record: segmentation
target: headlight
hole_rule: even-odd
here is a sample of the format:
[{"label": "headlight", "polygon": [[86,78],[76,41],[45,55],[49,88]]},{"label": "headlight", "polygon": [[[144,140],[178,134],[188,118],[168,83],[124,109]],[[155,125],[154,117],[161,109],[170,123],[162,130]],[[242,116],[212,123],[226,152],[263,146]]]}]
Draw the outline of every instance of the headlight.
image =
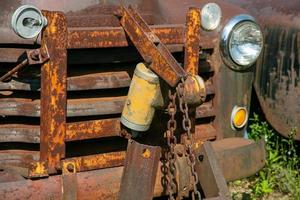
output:
[{"label": "headlight", "polygon": [[222,14],[221,9],[218,5],[219,4],[213,3],[209,3],[205,4],[201,11],[201,26],[206,30],[213,30],[217,28],[219,26],[221,19]]},{"label": "headlight", "polygon": [[16,34],[23,38],[27,39],[36,37],[47,24],[47,20],[46,19],[42,14],[40,10],[33,6],[29,5],[24,5],[20,7],[14,12],[14,13],[12,17],[11,24],[13,29]]},{"label": "headlight", "polygon": [[221,51],[223,55],[223,59],[228,66],[234,69],[238,70],[242,70],[246,69],[251,66],[252,66],[259,56],[261,52],[263,45],[263,36],[261,31],[259,27],[256,23],[253,17],[246,15],[238,15],[230,20],[223,30],[221,37]]}]

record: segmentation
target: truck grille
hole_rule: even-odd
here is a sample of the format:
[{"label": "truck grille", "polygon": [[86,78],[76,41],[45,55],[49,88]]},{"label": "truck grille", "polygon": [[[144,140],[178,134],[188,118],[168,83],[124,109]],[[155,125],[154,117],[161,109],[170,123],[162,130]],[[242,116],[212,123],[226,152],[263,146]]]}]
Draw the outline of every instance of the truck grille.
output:
[{"label": "truck grille", "polygon": [[[119,120],[123,107],[134,70],[137,63],[142,62],[142,58],[134,47],[115,47],[113,48],[91,49],[72,49],[68,50],[67,106],[67,130],[70,134],[65,138],[66,142],[66,157],[68,157],[124,151],[128,141],[118,136],[120,132]],[[27,166],[31,160],[39,160],[40,124],[40,66],[27,66],[20,72],[10,80],[0,84],[0,143],[0,165],[6,165]],[[196,137],[205,140],[213,140],[216,136],[216,131],[212,124],[215,114],[213,103],[214,93],[213,79],[214,71],[208,60],[214,49],[202,49],[199,67],[199,74],[205,80],[208,95],[205,103],[198,107],[196,111]],[[100,138],[94,138],[92,133],[82,132],[85,140],[78,140],[74,141],[72,137],[72,132],[76,123],[85,122],[87,126],[96,120],[105,120],[110,126],[103,130],[91,130],[95,132],[100,131],[103,133]],[[183,47],[180,45],[175,47],[171,45],[168,46],[179,63],[183,63]],[[2,63],[1,73],[4,73],[16,64],[14,63]]]}]

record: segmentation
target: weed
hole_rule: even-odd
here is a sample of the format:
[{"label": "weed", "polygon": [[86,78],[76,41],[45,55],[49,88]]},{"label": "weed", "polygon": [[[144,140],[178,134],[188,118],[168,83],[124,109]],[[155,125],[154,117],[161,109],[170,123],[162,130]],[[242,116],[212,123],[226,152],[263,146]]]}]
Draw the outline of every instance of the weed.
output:
[{"label": "weed", "polygon": [[291,132],[288,138],[284,138],[280,136],[271,129],[266,122],[261,122],[258,115],[254,114],[254,117],[250,121],[250,127],[249,138],[256,141],[264,136],[266,143],[266,150],[267,154],[266,163],[265,167],[254,177],[254,183],[252,187],[252,199],[258,199],[265,198],[272,194],[274,191],[279,192],[286,194],[291,198],[296,200],[300,199],[300,160],[297,154],[297,145],[293,139],[296,133],[296,129],[291,130]]}]

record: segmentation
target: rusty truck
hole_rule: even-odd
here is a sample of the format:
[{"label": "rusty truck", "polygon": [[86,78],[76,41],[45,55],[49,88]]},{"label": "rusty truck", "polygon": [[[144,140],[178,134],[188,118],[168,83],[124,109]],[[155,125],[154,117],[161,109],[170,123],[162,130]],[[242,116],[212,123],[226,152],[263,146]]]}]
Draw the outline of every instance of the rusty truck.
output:
[{"label": "rusty truck", "polygon": [[[1,0],[0,12],[0,199],[132,199],[147,200],[155,198],[184,199],[231,199],[226,182],[255,174],[264,164],[265,155],[263,139],[256,143],[245,138],[255,70],[265,70],[265,65],[260,65],[265,55],[260,52],[276,51],[270,46],[272,29],[265,36],[259,15],[247,9],[247,0],[243,5],[241,1],[203,0],[124,0],[49,1],[43,0]],[[264,87],[263,92],[273,95],[275,91]],[[267,85],[268,81],[259,78],[259,82]],[[295,40],[295,34],[288,34]],[[257,90],[261,88],[255,81]],[[291,77],[296,72],[290,71]]]}]

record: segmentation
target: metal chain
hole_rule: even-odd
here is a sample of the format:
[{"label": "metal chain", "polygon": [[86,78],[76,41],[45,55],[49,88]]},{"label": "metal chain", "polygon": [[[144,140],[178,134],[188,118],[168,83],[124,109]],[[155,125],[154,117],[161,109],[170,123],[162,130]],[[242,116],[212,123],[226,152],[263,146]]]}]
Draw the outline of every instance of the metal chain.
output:
[{"label": "metal chain", "polygon": [[176,193],[177,189],[177,184],[176,179],[177,169],[175,163],[177,157],[174,149],[177,143],[177,139],[174,133],[177,127],[177,121],[175,120],[175,116],[177,111],[176,98],[176,91],[173,95],[170,89],[168,94],[169,98],[169,104],[167,108],[168,113],[170,116],[170,118],[167,124],[167,129],[166,133],[167,143],[169,150],[167,153],[168,166],[166,166],[167,170],[167,175],[166,173],[168,183],[167,185],[167,189],[169,194],[169,198],[170,200],[174,200],[174,194]]},{"label": "metal chain", "polygon": [[185,131],[186,131],[187,135],[187,140],[184,141],[184,143],[188,159],[188,165],[190,166],[192,177],[193,175],[193,184],[192,199],[195,200],[196,196],[198,200],[201,200],[201,195],[197,188],[198,178],[197,174],[195,170],[195,165],[196,161],[195,156],[192,150],[193,140],[191,132],[191,127],[192,127],[190,118],[189,117],[189,111],[187,102],[184,99],[184,79],[182,79],[180,83],[178,85],[176,89],[179,101],[179,106],[180,110],[183,114],[182,126]]}]

